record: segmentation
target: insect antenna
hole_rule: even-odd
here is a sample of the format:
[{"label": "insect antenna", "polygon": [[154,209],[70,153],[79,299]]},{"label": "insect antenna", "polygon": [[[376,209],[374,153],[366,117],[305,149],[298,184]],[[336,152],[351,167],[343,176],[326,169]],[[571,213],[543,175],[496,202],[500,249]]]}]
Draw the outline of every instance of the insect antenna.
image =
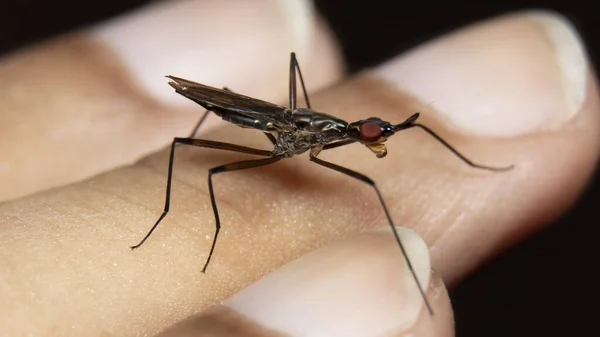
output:
[{"label": "insect antenna", "polygon": [[475,168],[488,170],[493,171],[506,171],[514,168],[514,165],[510,165],[505,167],[494,167],[478,164],[469,159],[462,154],[440,136],[432,130],[426,126],[418,123],[413,122],[419,117],[419,113],[415,113],[405,121],[401,123],[394,126],[394,131],[396,132],[407,129],[415,127],[420,128],[434,138],[445,147],[454,154],[460,159],[468,165]]}]

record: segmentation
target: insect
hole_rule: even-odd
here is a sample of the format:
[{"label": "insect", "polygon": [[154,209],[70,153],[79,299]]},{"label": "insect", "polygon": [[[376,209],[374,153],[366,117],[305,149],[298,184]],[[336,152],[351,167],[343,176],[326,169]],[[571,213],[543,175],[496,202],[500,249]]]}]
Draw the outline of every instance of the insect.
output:
[{"label": "insect", "polygon": [[[151,235],[169,211],[175,149],[180,144],[230,151],[260,156],[265,158],[235,162],[211,168],[208,173],[208,188],[216,225],[215,232],[209,254],[202,271],[204,273],[212,257],[221,227],[220,219],[213,188],[212,176],[218,173],[235,171],[265,166],[308,151],[310,161],[363,182],[371,186],[376,193],[395,238],[430,313],[434,314],[432,308],[418,279],[394,225],[388,209],[381,193],[374,181],[358,172],[318,158],[319,152],[356,143],[363,144],[379,158],[385,157],[388,151],[383,143],[397,132],[412,128],[420,128],[433,137],[471,167],[496,171],[508,170],[513,166],[497,168],[476,164],[461,154],[439,136],[426,126],[416,123],[419,113],[414,114],[400,124],[393,124],[376,117],[372,117],[351,123],[334,116],[312,110],[302,75],[295,53],[291,52],[289,68],[289,108],[235,93],[226,88],[219,89],[172,76],[166,76],[171,80],[168,84],[179,94],[203,106],[206,110],[188,138],[174,138],[171,147],[169,161],[165,203],[163,212],[144,238],[136,245],[129,247],[133,250],[141,246]],[[241,127],[255,129],[263,132],[273,145],[273,150],[269,151],[222,142],[193,138],[211,111],[226,121]],[[299,107],[297,101],[297,76],[298,75],[306,103],[306,108]]]}]

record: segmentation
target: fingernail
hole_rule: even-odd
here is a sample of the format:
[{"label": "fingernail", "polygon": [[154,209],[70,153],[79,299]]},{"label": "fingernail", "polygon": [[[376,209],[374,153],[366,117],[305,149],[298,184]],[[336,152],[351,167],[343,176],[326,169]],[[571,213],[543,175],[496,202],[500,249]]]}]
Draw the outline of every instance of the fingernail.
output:
[{"label": "fingernail", "polygon": [[434,108],[452,125],[470,133],[490,136],[509,137],[544,130],[557,129],[580,111],[586,97],[588,63],[582,42],[572,24],[557,14],[545,11],[529,11],[508,16],[474,25],[417,48],[379,67],[376,72],[402,90],[413,95],[426,104],[432,103]]},{"label": "fingernail", "polygon": [[235,0],[225,2],[216,0],[161,2],[94,27],[92,31],[93,36],[110,47],[131,71],[130,75],[152,96],[168,104],[193,107],[193,102],[189,102],[167,90],[164,76],[169,74],[181,76],[218,87],[227,86],[233,90],[267,99],[272,90],[262,89],[272,87],[274,83],[285,83],[287,64],[290,52],[295,51],[299,56],[308,53],[313,35],[315,15],[311,1],[297,0],[292,1],[272,0],[249,1]]},{"label": "fingernail", "polygon": [[[414,278],[407,268],[401,252],[389,228],[364,233],[314,251],[282,267],[224,302],[223,305],[250,321],[267,329],[294,336],[379,336],[389,332],[400,333],[412,329],[420,316],[428,314]],[[430,263],[428,249],[423,240],[414,232],[405,228],[398,228],[399,234],[422,285],[426,290],[430,281]]]}]

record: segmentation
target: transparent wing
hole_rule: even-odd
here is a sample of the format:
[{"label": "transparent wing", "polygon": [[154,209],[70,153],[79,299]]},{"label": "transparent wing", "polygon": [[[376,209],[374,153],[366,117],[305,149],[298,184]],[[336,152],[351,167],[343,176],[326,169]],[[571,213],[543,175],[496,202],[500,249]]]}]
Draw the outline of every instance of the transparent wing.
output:
[{"label": "transparent wing", "polygon": [[244,115],[251,118],[268,121],[272,123],[277,128],[284,128],[292,125],[289,109],[285,107],[225,90],[212,87],[184,79],[172,76],[166,76],[170,79],[169,84],[180,94],[208,109],[218,114],[225,112]]}]

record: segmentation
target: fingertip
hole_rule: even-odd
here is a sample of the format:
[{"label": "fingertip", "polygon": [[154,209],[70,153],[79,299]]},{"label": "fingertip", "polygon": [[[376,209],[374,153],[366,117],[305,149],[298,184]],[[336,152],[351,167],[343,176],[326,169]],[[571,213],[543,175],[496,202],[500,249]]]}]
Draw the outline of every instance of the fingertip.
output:
[{"label": "fingertip", "polygon": [[[153,4],[132,14],[126,15],[94,27],[92,35],[111,48],[129,70],[130,74],[149,95],[164,103],[176,106],[191,107],[192,103],[181,99],[164,88],[164,83],[155,80],[165,73],[176,73],[186,78],[216,87],[231,86],[234,91],[269,100],[279,100],[284,97],[283,84],[287,75],[286,69],[290,51],[294,51],[302,58],[310,59],[310,67],[306,67],[307,77],[316,79],[307,83],[311,90],[331,83],[336,75],[332,71],[321,73],[322,77],[310,76],[312,69],[322,65],[336,69],[340,60],[332,49],[338,48],[331,38],[321,41],[328,34],[326,28],[316,15],[311,1],[293,1],[265,0],[249,2],[245,1],[200,1],[196,0]],[[318,47],[321,51],[321,58],[312,58],[312,49]]]},{"label": "fingertip", "polygon": [[[122,165],[129,164],[143,156],[164,146],[176,135],[187,134],[203,109],[193,102],[173,93],[161,77],[170,73],[215,87],[227,86],[238,93],[281,104],[288,97],[287,84],[289,51],[297,51],[309,93],[331,84],[341,76],[341,59],[337,45],[325,22],[315,13],[312,2],[271,0],[245,1],[192,0],[159,2],[95,26],[10,55],[0,66],[0,75],[12,77],[2,88],[1,109],[13,113],[3,114],[0,123],[0,133],[7,139],[15,139],[0,166],[0,201],[14,198],[81,180]],[[216,118],[204,124],[202,132],[212,129],[220,120]],[[22,153],[37,153],[34,157]]]},{"label": "fingertip", "polygon": [[429,336],[442,337],[453,336],[453,317],[448,295],[439,274],[433,273],[430,277],[430,265],[427,247],[422,239],[412,231],[404,228],[397,229],[420,280],[427,284],[426,295],[433,305],[435,312],[432,316],[423,304],[421,296],[415,288],[415,281],[402,261],[397,245],[388,227],[366,232],[357,236],[314,251],[288,264],[246,288],[231,298],[205,312],[188,318],[164,330],[159,336],[186,336],[201,332],[213,336],[231,336],[233,331],[241,335],[264,336],[378,336],[392,333],[398,336],[424,337]]},{"label": "fingertip", "polygon": [[436,109],[451,125],[465,133],[485,136],[509,138],[544,131],[561,129],[582,110],[587,91],[587,77],[589,66],[584,44],[577,32],[567,18],[552,12],[539,10],[515,13],[472,25],[434,40],[392,60],[378,69],[378,73],[398,87],[416,96],[423,101],[435,100]]},{"label": "fingertip", "polygon": [[419,283],[434,292],[437,288],[426,287],[430,284],[430,263],[427,245],[415,232],[405,228],[396,228],[415,275],[411,272],[389,227],[369,231],[316,250],[286,265],[225,301],[224,305],[253,321],[269,329],[292,335],[315,335],[326,330],[329,335],[343,336],[376,336],[392,332],[407,334],[413,329],[420,316],[429,315],[418,287]]},{"label": "fingertip", "polygon": [[454,318],[453,311],[449,295],[440,274],[436,270],[432,270],[429,286],[427,290],[427,296],[435,310],[433,314],[422,313],[412,329],[400,336],[413,337],[451,337],[455,335]]}]

